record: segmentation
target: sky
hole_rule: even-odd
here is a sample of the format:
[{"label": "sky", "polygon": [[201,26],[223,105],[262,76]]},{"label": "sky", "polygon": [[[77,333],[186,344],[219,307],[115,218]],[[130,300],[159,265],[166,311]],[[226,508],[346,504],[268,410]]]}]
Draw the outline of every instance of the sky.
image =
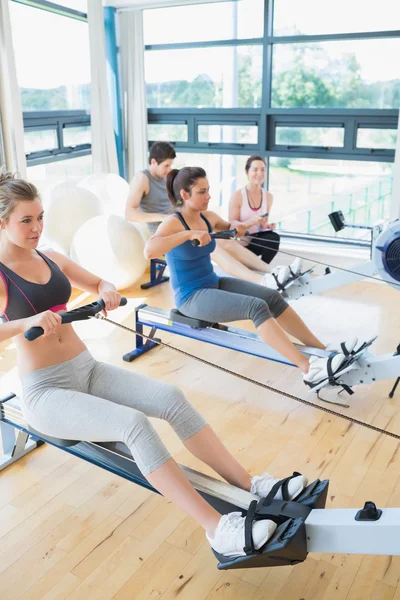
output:
[{"label": "sky", "polygon": [[[12,29],[19,83],[21,87],[52,88],[67,84],[89,83],[90,79],[89,44],[87,24],[10,2]],[[263,0],[241,0],[236,3],[226,2],[186,7],[178,7],[144,11],[144,23],[145,43],[161,43],[234,38],[233,10],[238,12],[238,38],[262,37]],[[309,33],[324,33],[367,30],[400,29],[400,0],[379,0],[379,12],[375,0],[275,0],[275,12],[276,34]],[[192,80],[200,73],[206,73],[218,81],[225,69],[224,77],[228,74],[231,51],[219,48],[214,50],[181,51],[158,53],[148,52],[146,58],[146,78],[148,82],[159,82],[180,79]],[[363,78],[367,81],[381,81],[400,78],[400,67],[397,59],[400,55],[400,38],[395,39],[334,42],[324,44],[332,58],[340,59],[342,52],[355,53],[361,66]],[[290,67],[290,46],[282,46],[275,52],[282,69]],[[87,0],[62,0],[61,4],[85,11]],[[254,65],[255,73],[260,71],[260,59],[255,59]],[[246,48],[241,52],[252,52]]]}]

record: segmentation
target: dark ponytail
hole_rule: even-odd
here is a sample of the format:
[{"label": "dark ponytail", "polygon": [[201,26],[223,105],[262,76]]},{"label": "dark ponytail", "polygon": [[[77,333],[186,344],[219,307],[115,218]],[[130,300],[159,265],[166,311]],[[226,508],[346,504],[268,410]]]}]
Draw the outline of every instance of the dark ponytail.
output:
[{"label": "dark ponytail", "polygon": [[183,206],[183,200],[180,193],[183,190],[190,194],[193,187],[198,179],[207,177],[204,169],[200,167],[184,167],[181,169],[172,169],[169,173],[166,180],[166,187],[169,200],[175,206]]}]

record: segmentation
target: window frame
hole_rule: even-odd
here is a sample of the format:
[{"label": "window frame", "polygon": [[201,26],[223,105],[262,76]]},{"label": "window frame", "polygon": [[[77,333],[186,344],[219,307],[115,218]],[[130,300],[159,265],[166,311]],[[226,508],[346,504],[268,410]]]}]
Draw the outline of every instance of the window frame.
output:
[{"label": "window frame", "polygon": [[[63,135],[63,128],[77,126],[91,126],[91,121],[90,114],[84,110],[65,110],[61,111],[23,111],[24,132],[39,131],[45,129],[52,129],[56,131],[58,144],[56,148],[41,151],[37,151],[26,153],[27,167],[32,166],[79,157],[91,154],[91,144],[82,144],[74,146],[64,146]],[[62,17],[66,17],[85,22],[88,22],[87,14],[46,0],[12,0],[13,2],[27,6],[31,8],[35,8],[56,14]]]}]

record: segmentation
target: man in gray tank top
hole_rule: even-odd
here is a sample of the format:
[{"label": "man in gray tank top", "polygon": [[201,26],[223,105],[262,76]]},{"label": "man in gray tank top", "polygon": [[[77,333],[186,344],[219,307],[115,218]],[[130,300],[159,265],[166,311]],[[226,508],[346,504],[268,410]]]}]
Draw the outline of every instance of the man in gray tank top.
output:
[{"label": "man in gray tank top", "polygon": [[149,158],[150,164],[148,168],[136,174],[130,185],[130,190],[126,205],[125,216],[127,220],[135,222],[146,222],[151,233],[153,236],[164,216],[170,214],[174,209],[167,196],[165,181],[176,155],[175,151],[172,145],[167,142],[156,142],[151,146]]}]

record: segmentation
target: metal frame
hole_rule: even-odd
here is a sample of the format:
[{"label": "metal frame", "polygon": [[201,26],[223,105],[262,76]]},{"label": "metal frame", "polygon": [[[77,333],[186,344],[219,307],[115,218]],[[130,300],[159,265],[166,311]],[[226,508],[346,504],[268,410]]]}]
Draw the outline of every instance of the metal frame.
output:
[{"label": "metal frame", "polygon": [[78,20],[87,21],[87,13],[81,12],[77,10],[66,7],[56,3],[51,2],[47,0],[11,0],[14,2],[28,6],[34,8],[36,8],[57,14],[61,16],[64,16]]},{"label": "metal frame", "polygon": [[91,120],[90,115],[84,110],[68,110],[66,111],[28,111],[23,113],[24,129],[25,132],[38,131],[46,129],[56,131],[58,144],[57,148],[28,153],[26,155],[28,166],[48,163],[52,162],[91,154],[91,144],[82,144],[74,146],[65,146],[63,133],[65,128],[84,126],[91,126]]}]

